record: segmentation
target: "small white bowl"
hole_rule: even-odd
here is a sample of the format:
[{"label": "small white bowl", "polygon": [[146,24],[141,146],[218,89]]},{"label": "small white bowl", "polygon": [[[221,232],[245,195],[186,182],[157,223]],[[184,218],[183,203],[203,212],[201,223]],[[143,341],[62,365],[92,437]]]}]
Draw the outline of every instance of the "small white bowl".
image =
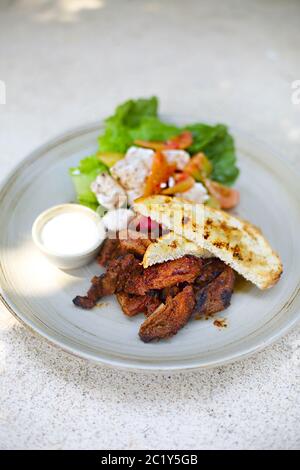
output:
[{"label": "small white bowl", "polygon": [[[94,259],[98,251],[100,246],[105,238],[105,228],[99,215],[94,211],[85,206],[77,204],[61,204],[50,208],[40,214],[35,221],[32,227],[32,237],[35,244],[44,255],[56,266],[63,269],[74,269],[86,265]],[[87,250],[80,251],[75,254],[64,254],[58,253],[46,247],[43,242],[41,236],[43,228],[48,221],[59,214],[65,213],[69,213],[72,212],[80,212],[89,217],[96,223],[99,229],[99,237],[94,245],[93,245]]]}]

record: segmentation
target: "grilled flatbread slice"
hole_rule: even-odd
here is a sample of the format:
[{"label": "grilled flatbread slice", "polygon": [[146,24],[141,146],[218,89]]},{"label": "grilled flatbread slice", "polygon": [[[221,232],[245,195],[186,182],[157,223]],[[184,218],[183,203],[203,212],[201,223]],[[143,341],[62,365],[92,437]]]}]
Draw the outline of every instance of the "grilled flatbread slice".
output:
[{"label": "grilled flatbread slice", "polygon": [[196,243],[199,247],[204,248],[204,212],[205,206],[202,204],[197,204],[182,198],[159,195],[136,199],[134,205],[134,209],[139,213],[143,215],[145,214],[178,235]]},{"label": "grilled flatbread slice", "polygon": [[180,258],[186,255],[191,255],[203,258],[213,257],[213,255],[203,248],[191,241],[179,235],[177,235],[173,232],[170,232],[157,239],[157,240],[149,245],[143,257],[143,267],[146,268],[152,265],[163,262]]},{"label": "grilled flatbread slice", "polygon": [[176,234],[182,236],[207,250],[230,266],[240,274],[252,282],[261,289],[265,289],[274,285],[279,279],[282,272],[282,264],[280,258],[272,249],[268,242],[257,228],[248,222],[242,220],[226,212],[179,198],[158,195],[136,200],[134,206],[136,212],[149,217],[165,226]]}]

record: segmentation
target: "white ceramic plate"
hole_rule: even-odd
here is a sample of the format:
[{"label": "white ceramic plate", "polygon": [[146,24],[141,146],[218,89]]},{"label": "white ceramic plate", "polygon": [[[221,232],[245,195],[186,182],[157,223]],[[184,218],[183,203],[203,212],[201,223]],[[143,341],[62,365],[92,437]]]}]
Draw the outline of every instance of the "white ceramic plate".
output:
[{"label": "white ceramic plate", "polygon": [[241,201],[237,213],[261,227],[274,248],[280,253],[284,266],[284,273],[279,283],[271,290],[263,292],[247,283],[232,296],[232,305],[217,318],[226,317],[228,328],[217,329],[210,320],[192,321],[172,339],[153,344],[145,344],[138,339],[138,328],[143,319],[142,315],[130,319],[123,315],[114,297],[103,299],[102,306],[86,311],[76,308],[71,301],[74,296],[86,292],[91,277],[100,271],[96,263],[71,272],[65,272],[53,267],[34,245],[31,236],[31,226],[38,214],[53,205],[74,201],[74,192],[68,173],[68,168],[77,164],[79,160],[95,151],[100,128],[99,123],[68,133],[36,151],[17,167],[2,187],[0,197],[1,228],[0,233],[0,270],[1,300],[16,317],[44,337],[65,350],[90,360],[124,368],[150,370],[173,370],[215,366],[241,358],[268,345],[293,326],[299,317],[299,236],[300,220],[298,185],[299,179],[287,165],[262,147],[235,134],[241,173],[237,186],[241,192]]}]

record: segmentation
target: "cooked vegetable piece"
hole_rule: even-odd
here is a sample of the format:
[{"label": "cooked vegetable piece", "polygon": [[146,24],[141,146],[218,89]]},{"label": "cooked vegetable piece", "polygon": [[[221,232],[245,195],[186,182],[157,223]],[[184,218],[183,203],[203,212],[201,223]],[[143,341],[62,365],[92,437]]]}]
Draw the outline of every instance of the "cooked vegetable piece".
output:
[{"label": "cooked vegetable piece", "polygon": [[180,134],[167,140],[166,142],[156,141],[150,141],[138,139],[134,140],[135,145],[141,146],[147,148],[154,149],[152,150],[158,151],[170,149],[170,150],[174,149],[180,149],[182,150],[188,148],[192,143],[192,133],[188,131],[185,131]]},{"label": "cooked vegetable piece", "polygon": [[187,150],[192,154],[200,152],[204,152],[213,165],[212,179],[226,185],[232,185],[238,176],[239,172],[238,168],[236,166],[236,159],[234,141],[227,128],[225,125],[219,124],[213,126],[201,123],[198,123],[186,126],[186,129],[192,132],[193,138],[193,143]]},{"label": "cooked vegetable piece", "polygon": [[209,192],[219,203],[222,209],[230,209],[236,206],[239,202],[239,192],[235,189],[227,187],[219,183],[206,178],[205,180],[205,184]]},{"label": "cooked vegetable piece", "polygon": [[151,149],[155,151],[160,151],[165,149],[165,143],[163,142],[156,141],[152,141],[140,140],[138,139],[134,141],[134,144],[138,146],[147,148]]},{"label": "cooked vegetable piece", "polygon": [[186,149],[192,145],[193,139],[192,133],[189,131],[184,131],[180,134],[170,139],[166,142],[166,148],[171,149]]},{"label": "cooked vegetable piece", "polygon": [[195,182],[194,178],[185,173],[179,173],[174,176],[175,181],[175,185],[171,187],[164,189],[160,191],[161,194],[172,195],[178,193],[183,193],[187,191],[194,186]]},{"label": "cooked vegetable piece", "polygon": [[[115,113],[105,120],[105,128],[103,134],[99,138],[99,150],[96,155],[83,159],[77,168],[70,169],[70,174],[73,180],[79,203],[95,208],[97,204],[95,196],[90,189],[90,184],[100,172],[106,171],[110,168],[115,166],[117,162],[122,161],[122,155],[132,146],[134,141],[139,145],[161,151],[169,152],[186,150],[191,154],[204,152],[207,158],[194,155],[187,166],[187,173],[198,181],[203,182],[203,178],[208,177],[212,180],[230,186],[238,176],[234,144],[233,140],[226,127],[222,124],[210,125],[200,123],[192,124],[182,128],[175,125],[163,122],[157,117],[158,100],[155,96],[147,99],[128,100],[116,108]],[[141,194],[128,188],[128,198],[131,202]],[[180,168],[177,164],[177,169],[182,170],[186,162]]]},{"label": "cooked vegetable piece", "polygon": [[167,182],[169,178],[174,172],[176,168],[176,165],[169,165],[161,152],[157,152],[154,156],[152,165],[151,172],[146,181],[144,192],[144,196],[148,196],[154,194],[159,194],[161,191],[161,184]]},{"label": "cooked vegetable piece", "polygon": [[97,156],[101,162],[102,162],[109,168],[111,168],[117,161],[121,160],[124,156],[122,153],[104,152],[99,152],[98,151]]},{"label": "cooked vegetable piece", "polygon": [[213,167],[212,163],[210,162],[203,152],[200,152],[192,157],[185,167],[184,171],[194,177],[196,181],[204,182],[203,181],[203,179],[211,174]]}]

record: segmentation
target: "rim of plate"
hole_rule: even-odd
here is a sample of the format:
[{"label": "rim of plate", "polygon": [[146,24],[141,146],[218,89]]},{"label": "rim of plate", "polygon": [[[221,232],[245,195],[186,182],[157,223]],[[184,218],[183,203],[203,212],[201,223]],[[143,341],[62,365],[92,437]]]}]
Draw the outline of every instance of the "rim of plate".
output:
[{"label": "rim of plate", "polygon": [[[251,344],[235,352],[224,353],[224,358],[207,360],[196,359],[194,364],[182,363],[176,364],[146,363],[131,363],[129,359],[121,358],[114,358],[103,355],[101,356],[77,349],[66,344],[29,320],[11,305],[9,299],[4,293],[0,285],[0,302],[21,324],[30,329],[33,334],[38,334],[48,341],[52,345],[59,348],[72,355],[95,363],[119,369],[140,372],[175,372],[190,371],[205,368],[211,368],[220,366],[244,359],[266,348],[275,342],[291,330],[300,319],[300,308],[295,317],[287,319],[286,322],[274,331],[263,331],[263,337],[257,340],[253,339]],[[0,200],[4,197],[7,191],[14,180],[26,165],[31,164],[43,157],[44,153],[72,139],[88,132],[92,132],[101,129],[103,121],[99,121],[82,125],[66,131],[54,137],[31,152],[16,165],[0,183]],[[231,130],[251,141],[258,143],[260,147],[266,148],[285,170],[289,172],[292,178],[300,172],[289,163],[285,161],[272,147],[240,130],[234,126],[230,126]],[[276,316],[284,310],[290,310],[294,305],[299,296],[300,290],[300,282],[298,282],[296,288],[290,297],[286,301],[283,307],[278,310],[274,316],[257,331],[259,332],[265,329],[268,324],[274,320]],[[176,123],[176,118],[184,119],[184,115],[173,114],[173,119]],[[162,116],[172,121],[172,117],[163,114]],[[0,271],[2,274],[2,267],[0,261]]]}]

